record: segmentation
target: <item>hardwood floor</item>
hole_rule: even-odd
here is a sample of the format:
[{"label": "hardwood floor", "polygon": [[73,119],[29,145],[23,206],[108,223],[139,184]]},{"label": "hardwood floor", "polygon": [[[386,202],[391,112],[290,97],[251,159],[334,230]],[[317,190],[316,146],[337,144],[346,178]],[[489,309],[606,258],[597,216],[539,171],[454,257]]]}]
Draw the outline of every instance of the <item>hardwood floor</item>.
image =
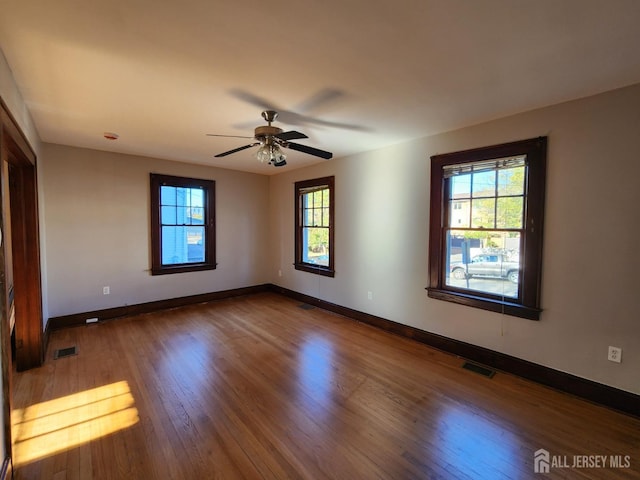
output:
[{"label": "hardwood floor", "polygon": [[[640,478],[640,420],[500,372],[490,379],[461,368],[464,360],[319,309],[303,309],[294,301],[271,292],[193,306],[53,332],[43,367],[14,375],[13,433],[16,479],[291,479],[410,479]],[[606,455],[606,468],[551,468],[547,475],[534,474],[534,451],[545,449],[571,466],[575,455]],[[53,360],[54,350],[77,345],[78,355]],[[613,457],[630,468],[610,468]],[[577,457],[579,461],[593,461],[595,457]]]}]

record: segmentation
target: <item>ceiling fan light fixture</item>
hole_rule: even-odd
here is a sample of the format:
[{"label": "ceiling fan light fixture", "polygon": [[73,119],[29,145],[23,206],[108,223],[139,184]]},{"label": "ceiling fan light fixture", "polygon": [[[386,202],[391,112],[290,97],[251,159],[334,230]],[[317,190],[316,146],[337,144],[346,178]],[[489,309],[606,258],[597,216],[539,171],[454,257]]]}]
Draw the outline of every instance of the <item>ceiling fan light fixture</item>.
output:
[{"label": "ceiling fan light fixture", "polygon": [[265,163],[270,164],[272,163],[276,166],[282,166],[286,164],[286,156],[277,144],[267,142],[260,146],[256,153],[256,157],[261,163]]},{"label": "ceiling fan light fixture", "polygon": [[271,146],[266,144],[262,144],[259,148],[256,153],[256,157],[260,163],[269,163],[270,159]]}]

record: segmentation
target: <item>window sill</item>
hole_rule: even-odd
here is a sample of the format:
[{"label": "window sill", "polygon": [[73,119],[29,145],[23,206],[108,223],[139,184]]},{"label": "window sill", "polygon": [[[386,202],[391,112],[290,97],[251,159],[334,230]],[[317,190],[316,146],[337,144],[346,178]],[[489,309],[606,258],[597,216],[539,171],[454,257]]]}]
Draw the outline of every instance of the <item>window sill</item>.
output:
[{"label": "window sill", "polygon": [[541,309],[526,306],[516,303],[505,301],[490,299],[469,294],[465,294],[434,288],[427,288],[428,296],[431,298],[442,300],[486,310],[532,320],[539,320]]},{"label": "window sill", "polygon": [[335,277],[335,271],[327,267],[317,265],[302,263],[295,263],[294,265],[294,269],[330,277]]},{"label": "window sill", "polygon": [[151,275],[161,275],[179,273],[191,272],[198,271],[211,270],[216,269],[217,264],[202,263],[198,264],[186,265],[166,266],[159,268],[151,268]]}]

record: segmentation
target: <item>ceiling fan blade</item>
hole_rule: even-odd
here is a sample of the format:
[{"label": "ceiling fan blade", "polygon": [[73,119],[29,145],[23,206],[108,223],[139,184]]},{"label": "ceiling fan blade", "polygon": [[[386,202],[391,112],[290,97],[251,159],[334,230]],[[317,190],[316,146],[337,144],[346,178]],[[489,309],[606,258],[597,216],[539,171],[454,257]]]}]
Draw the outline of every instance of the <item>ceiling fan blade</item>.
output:
[{"label": "ceiling fan blade", "polygon": [[324,88],[297,105],[294,109],[294,111],[305,112],[311,111],[328,103],[330,103],[340,98],[346,96],[344,92],[335,88]]},{"label": "ceiling fan blade", "polygon": [[226,135],[208,134],[204,134],[207,136],[218,137],[237,138],[255,138],[251,136],[244,136]]},{"label": "ceiling fan blade", "polygon": [[241,100],[251,104],[259,107],[264,110],[280,110],[267,100],[263,98],[246,91],[238,88],[233,88],[229,93],[233,96]]},{"label": "ceiling fan blade", "polygon": [[291,149],[322,158],[326,159],[330,159],[334,156],[332,153],[315,148],[304,145],[293,143],[288,143],[286,146]]},{"label": "ceiling fan blade", "polygon": [[215,155],[216,158],[222,157],[241,151],[246,149],[261,144],[258,142],[250,144],[240,147],[236,148],[232,150]]},{"label": "ceiling fan blade", "polygon": [[290,131],[286,132],[283,132],[274,136],[278,138],[278,139],[286,141],[290,140],[299,139],[303,139],[308,138],[305,134],[295,131]]}]

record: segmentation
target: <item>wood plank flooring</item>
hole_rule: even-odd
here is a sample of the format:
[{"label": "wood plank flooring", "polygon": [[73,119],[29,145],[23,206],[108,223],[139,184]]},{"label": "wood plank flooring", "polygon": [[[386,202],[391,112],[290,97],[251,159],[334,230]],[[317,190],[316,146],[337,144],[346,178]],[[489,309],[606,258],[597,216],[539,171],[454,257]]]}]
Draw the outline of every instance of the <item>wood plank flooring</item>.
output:
[{"label": "wood plank flooring", "polygon": [[[16,479],[308,479],[425,479],[640,478],[640,420],[500,372],[490,379],[461,368],[462,359],[317,308],[305,311],[294,301],[271,292],[193,306],[52,332],[44,367],[14,375],[13,433]],[[575,455],[604,455],[607,468],[560,468],[557,462],[546,475],[534,474],[534,453],[540,448],[572,465]],[[77,345],[78,355],[53,360],[54,350]],[[610,468],[610,456],[629,464],[629,468]]]}]

